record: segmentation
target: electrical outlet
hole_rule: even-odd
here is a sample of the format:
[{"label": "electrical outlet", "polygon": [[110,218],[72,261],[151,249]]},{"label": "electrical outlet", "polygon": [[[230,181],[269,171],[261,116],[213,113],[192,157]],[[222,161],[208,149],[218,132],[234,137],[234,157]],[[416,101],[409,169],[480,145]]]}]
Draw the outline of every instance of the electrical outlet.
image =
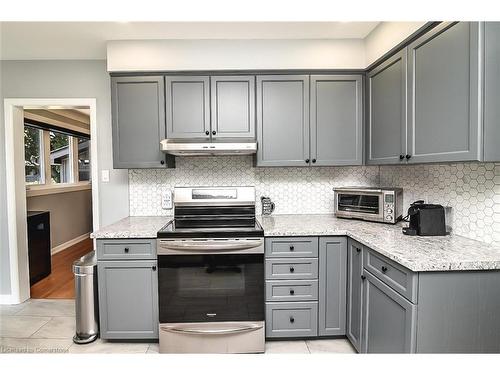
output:
[{"label": "electrical outlet", "polygon": [[163,192],[161,196],[161,205],[162,209],[172,209],[172,194],[171,190],[167,190]]}]

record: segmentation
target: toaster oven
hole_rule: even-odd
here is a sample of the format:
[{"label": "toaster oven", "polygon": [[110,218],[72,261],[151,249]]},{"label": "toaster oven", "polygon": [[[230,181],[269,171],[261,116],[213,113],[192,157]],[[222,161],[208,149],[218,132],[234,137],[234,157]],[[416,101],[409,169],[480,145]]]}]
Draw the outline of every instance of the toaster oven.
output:
[{"label": "toaster oven", "polygon": [[356,219],[394,224],[402,218],[403,210],[403,188],[383,188],[361,187],[344,187],[342,188],[334,188],[335,215],[338,217]]}]

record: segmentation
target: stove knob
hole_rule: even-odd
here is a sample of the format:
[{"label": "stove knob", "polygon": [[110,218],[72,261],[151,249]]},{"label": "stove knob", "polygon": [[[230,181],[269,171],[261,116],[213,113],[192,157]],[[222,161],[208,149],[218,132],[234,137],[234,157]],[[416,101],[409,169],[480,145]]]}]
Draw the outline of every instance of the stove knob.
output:
[{"label": "stove knob", "polygon": [[393,219],[392,215],[387,215],[386,218],[387,221],[392,221]]},{"label": "stove knob", "polygon": [[394,211],[390,208],[389,208],[385,211],[389,214],[392,214],[393,212]]}]

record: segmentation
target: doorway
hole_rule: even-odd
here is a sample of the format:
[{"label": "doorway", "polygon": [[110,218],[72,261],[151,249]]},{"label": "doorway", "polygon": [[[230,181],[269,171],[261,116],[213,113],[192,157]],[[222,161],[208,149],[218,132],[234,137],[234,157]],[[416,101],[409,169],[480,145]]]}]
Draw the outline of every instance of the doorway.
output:
[{"label": "doorway", "polygon": [[88,235],[99,227],[97,176],[96,107],[95,99],[5,99],[6,152],[9,242],[11,289],[10,303],[20,303],[30,298],[74,298],[74,282],[72,268],[73,261],[92,250],[93,244]]},{"label": "doorway", "polygon": [[24,153],[27,206],[28,261],[30,278],[30,294],[32,299],[74,298],[74,282],[72,270],[73,262],[92,250],[92,242],[89,236],[92,231],[92,217],[90,133],[90,108],[69,108],[51,109],[24,109]]}]

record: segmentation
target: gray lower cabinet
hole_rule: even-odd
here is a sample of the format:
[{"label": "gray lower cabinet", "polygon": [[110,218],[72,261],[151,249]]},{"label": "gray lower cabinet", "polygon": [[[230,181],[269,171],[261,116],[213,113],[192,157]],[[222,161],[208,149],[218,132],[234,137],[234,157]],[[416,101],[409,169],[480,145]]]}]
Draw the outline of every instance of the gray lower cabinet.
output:
[{"label": "gray lower cabinet", "polygon": [[306,166],[310,164],[309,134],[309,75],[267,75],[265,76],[257,76],[257,140],[258,144],[257,159],[257,166]]},{"label": "gray lower cabinet", "polygon": [[416,306],[378,279],[365,269],[362,276],[364,277],[363,294],[362,339],[361,352],[366,353],[414,353],[416,350],[416,316],[417,310]]},{"label": "gray lower cabinet", "polygon": [[500,100],[500,42],[500,22],[484,22],[484,113],[484,161],[500,161],[500,106],[498,105]]},{"label": "gray lower cabinet", "polygon": [[361,279],[363,268],[363,246],[350,238],[348,239],[347,254],[347,304],[346,331],[346,335],[358,352],[361,351],[362,313],[362,279]]},{"label": "gray lower cabinet", "polygon": [[347,263],[347,239],[344,237],[320,237],[319,244],[319,308],[318,333],[320,336],[345,335],[346,319],[346,285]]},{"label": "gray lower cabinet", "polygon": [[247,138],[251,139],[255,138],[255,76],[211,76],[211,132],[212,138]]},{"label": "gray lower cabinet", "polygon": [[407,50],[403,49],[372,70],[367,74],[367,100],[368,104],[367,123],[367,164],[401,164],[405,159],[400,156],[406,155],[406,118],[407,62]]},{"label": "gray lower cabinet", "polygon": [[310,75],[310,97],[311,103],[310,110],[311,164],[319,166],[344,165],[363,165],[363,77],[359,75]]},{"label": "gray lower cabinet", "polygon": [[196,138],[205,139],[210,138],[210,78],[207,76],[166,76],[166,127],[167,137],[176,139],[189,138]]},{"label": "gray lower cabinet", "polygon": [[139,77],[111,77],[112,125],[113,149],[113,168],[166,168],[166,156],[160,150],[160,141],[165,138],[165,112],[164,89],[164,76],[143,76]]},{"label": "gray lower cabinet", "polygon": [[480,79],[479,58],[479,22],[444,22],[413,42],[408,47],[408,153],[411,157],[409,162],[430,162],[480,160],[481,151],[479,145],[482,126],[480,118],[478,83]]},{"label": "gray lower cabinet", "polygon": [[156,260],[125,260],[123,261],[106,261],[98,262],[98,280],[100,323],[100,334],[102,339],[158,339],[158,294]]},{"label": "gray lower cabinet", "polygon": [[301,302],[285,303],[281,302],[279,303],[266,303],[266,336],[271,338],[276,337],[286,338],[297,337],[312,337],[317,336],[318,328],[317,316],[318,316],[318,302]]},{"label": "gray lower cabinet", "polygon": [[417,346],[417,353],[500,353],[500,321],[499,317],[500,305],[500,272],[496,270],[489,271],[484,270],[480,271],[448,272],[425,272],[420,274],[419,281]]}]

